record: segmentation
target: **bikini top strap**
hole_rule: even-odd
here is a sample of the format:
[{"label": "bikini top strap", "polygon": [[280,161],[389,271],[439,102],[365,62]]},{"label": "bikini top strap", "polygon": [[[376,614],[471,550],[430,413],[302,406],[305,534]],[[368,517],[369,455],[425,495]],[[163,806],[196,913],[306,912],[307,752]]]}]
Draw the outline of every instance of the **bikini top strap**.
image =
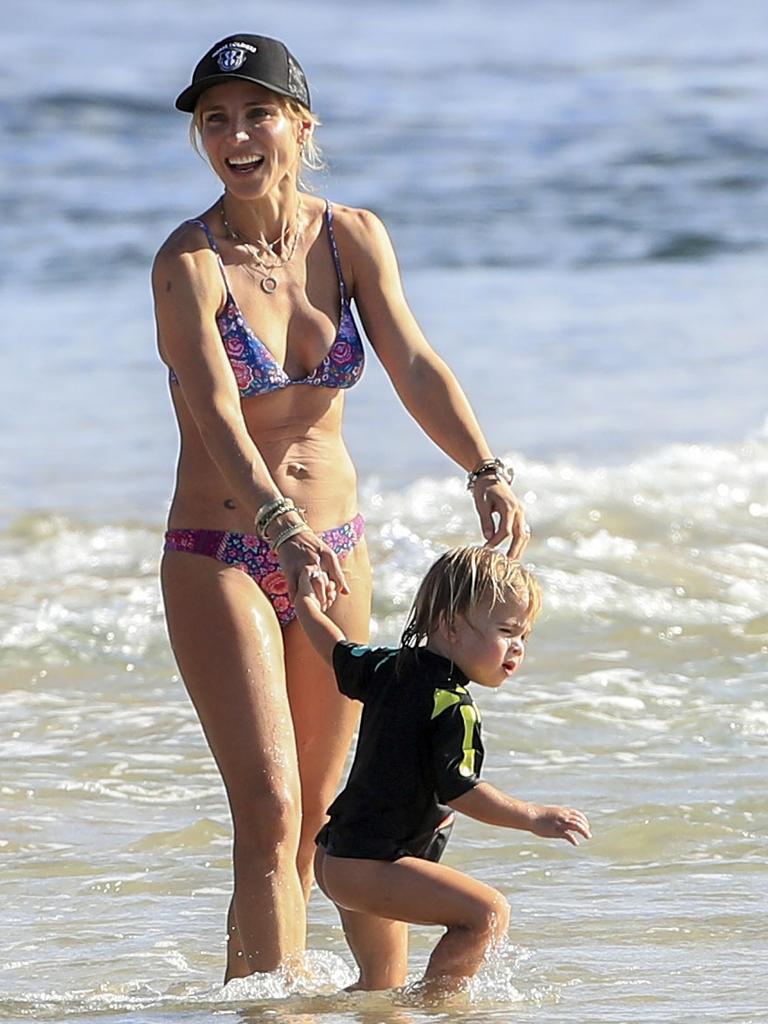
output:
[{"label": "bikini top strap", "polygon": [[207,224],[200,218],[187,219],[186,223],[193,225],[201,229],[204,233],[211,249],[216,256],[219,267],[225,286],[228,295],[230,294],[230,290],[228,281],[220,252],[216,243],[212,232]]},{"label": "bikini top strap", "polygon": [[332,208],[330,202],[326,199],[325,213],[326,223],[334,262],[337,273],[342,301],[346,303],[348,300],[346,288],[344,281],[339,253],[333,229],[333,217]]},{"label": "bikini top strap", "polygon": [[191,218],[186,221],[186,223],[191,224],[201,229],[205,234],[210,247],[219,256],[219,251],[213,235],[205,221],[199,218]]}]

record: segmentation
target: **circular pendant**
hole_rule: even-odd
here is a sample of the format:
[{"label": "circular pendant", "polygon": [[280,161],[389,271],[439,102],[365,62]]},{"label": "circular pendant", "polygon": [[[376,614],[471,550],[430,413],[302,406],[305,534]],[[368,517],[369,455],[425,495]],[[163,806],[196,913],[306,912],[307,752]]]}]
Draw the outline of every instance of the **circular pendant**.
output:
[{"label": "circular pendant", "polygon": [[269,294],[273,293],[276,290],[278,281],[272,276],[268,276],[261,279],[261,287],[263,291]]}]

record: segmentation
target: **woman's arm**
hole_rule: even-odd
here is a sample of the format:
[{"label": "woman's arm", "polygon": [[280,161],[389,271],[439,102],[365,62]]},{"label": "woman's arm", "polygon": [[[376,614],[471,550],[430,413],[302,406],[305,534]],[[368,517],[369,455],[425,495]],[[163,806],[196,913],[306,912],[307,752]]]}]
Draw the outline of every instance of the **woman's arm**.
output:
[{"label": "woman's arm", "polygon": [[160,355],[174,370],[186,402],[208,452],[244,506],[255,516],[257,509],[280,493],[247,429],[242,413],[238,388],[218,332],[215,317],[223,298],[223,287],[219,275],[212,272],[213,256],[206,251],[190,251],[184,244],[184,237],[191,229],[182,228],[160,249],[153,267],[152,278]]},{"label": "woman's arm", "polygon": [[476,786],[449,803],[452,808],[475,819],[488,824],[524,830],[545,838],[560,838],[578,846],[578,837],[591,838],[589,822],[583,813],[574,809],[555,806],[542,806],[508,796],[488,783],[481,782]]},{"label": "woman's arm", "polygon": [[[403,405],[432,440],[459,465],[469,472],[493,456],[469,403],[453,372],[430,346],[416,321],[404,295],[395,253],[384,226],[377,217],[365,210],[355,210],[339,220],[347,225],[352,262],[353,293],[367,334]],[[477,480],[473,488],[473,495],[488,545],[495,546],[510,540],[509,555],[517,558],[527,542],[522,508],[507,484],[488,475]]]}]

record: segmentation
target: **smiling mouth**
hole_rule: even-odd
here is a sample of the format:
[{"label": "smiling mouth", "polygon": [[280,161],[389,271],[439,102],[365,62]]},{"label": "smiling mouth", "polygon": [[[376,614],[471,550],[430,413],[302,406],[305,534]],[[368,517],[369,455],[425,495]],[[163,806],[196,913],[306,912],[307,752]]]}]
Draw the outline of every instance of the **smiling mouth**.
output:
[{"label": "smiling mouth", "polygon": [[264,157],[261,155],[245,155],[225,159],[225,162],[228,168],[233,172],[237,174],[245,174],[253,171],[259,168],[264,162]]}]

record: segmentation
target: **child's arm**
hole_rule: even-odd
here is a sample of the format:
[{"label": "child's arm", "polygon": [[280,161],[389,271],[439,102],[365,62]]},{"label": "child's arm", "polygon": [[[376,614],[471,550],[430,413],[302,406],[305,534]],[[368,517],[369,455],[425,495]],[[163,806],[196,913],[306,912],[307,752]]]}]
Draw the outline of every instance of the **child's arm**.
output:
[{"label": "child's arm", "polygon": [[577,834],[589,839],[591,835],[589,823],[585,815],[578,810],[555,806],[542,806],[510,797],[487,783],[481,782],[472,789],[449,802],[452,808],[475,819],[488,824],[525,830],[542,837],[564,839],[573,845],[578,845]]},{"label": "child's arm", "polygon": [[346,639],[344,633],[325,613],[324,609],[330,606],[335,598],[335,586],[324,571],[312,566],[304,568],[299,578],[295,604],[297,616],[313,647],[326,662],[333,664],[333,651],[337,643]]}]

